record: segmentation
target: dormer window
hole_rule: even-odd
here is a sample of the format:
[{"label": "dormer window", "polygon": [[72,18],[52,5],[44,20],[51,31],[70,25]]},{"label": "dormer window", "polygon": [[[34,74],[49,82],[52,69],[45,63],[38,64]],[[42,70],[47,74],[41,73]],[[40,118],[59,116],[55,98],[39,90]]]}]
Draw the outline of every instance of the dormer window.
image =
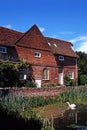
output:
[{"label": "dormer window", "polygon": [[41,53],[39,52],[35,52],[34,55],[34,57],[41,57]]},{"label": "dormer window", "polygon": [[0,53],[7,53],[7,48],[2,46],[0,46]]},{"label": "dormer window", "polygon": [[57,46],[54,42],[54,46],[57,47]]},{"label": "dormer window", "polygon": [[48,45],[51,46],[51,44],[52,43],[48,42]]},{"label": "dormer window", "polygon": [[62,61],[64,61],[64,56],[59,56],[59,60]]}]

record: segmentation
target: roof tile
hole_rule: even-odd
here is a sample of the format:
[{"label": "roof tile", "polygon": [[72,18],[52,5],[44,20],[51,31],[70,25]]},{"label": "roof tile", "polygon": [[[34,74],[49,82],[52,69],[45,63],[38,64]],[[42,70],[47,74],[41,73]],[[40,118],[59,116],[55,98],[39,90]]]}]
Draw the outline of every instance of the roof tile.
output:
[{"label": "roof tile", "polygon": [[18,39],[19,39],[20,36],[23,35],[21,32],[18,32],[4,27],[0,27],[0,45],[7,45],[14,46],[15,41]]},{"label": "roof tile", "polygon": [[40,31],[36,25],[32,26],[25,34],[24,32],[24,35],[20,38],[21,39],[16,42],[16,45],[19,45],[33,48],[47,50],[51,50],[48,44],[47,43],[46,39],[45,38]]},{"label": "roof tile", "polygon": [[37,26],[35,25],[31,27],[28,31],[24,33],[9,29],[4,27],[0,27],[0,45],[14,46],[15,44],[18,45],[25,47],[31,47],[29,48],[39,49],[51,51],[55,54],[66,55],[66,56],[77,57],[77,55],[72,48],[72,43],[70,42],[57,39],[56,38],[44,37]]},{"label": "roof tile", "polygon": [[63,55],[74,57],[79,57],[77,55],[72,48],[72,43],[70,42],[65,41],[54,38],[52,38],[46,37],[47,41],[50,45],[49,45],[51,48],[54,54],[58,54]]}]

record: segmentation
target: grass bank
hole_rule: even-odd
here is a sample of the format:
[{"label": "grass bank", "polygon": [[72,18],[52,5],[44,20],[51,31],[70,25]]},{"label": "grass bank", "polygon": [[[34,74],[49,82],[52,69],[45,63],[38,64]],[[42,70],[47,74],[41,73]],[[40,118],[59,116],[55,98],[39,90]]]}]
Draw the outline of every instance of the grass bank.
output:
[{"label": "grass bank", "polygon": [[66,91],[55,97],[48,97],[50,98],[42,97],[28,97],[22,96],[24,97],[17,96],[17,97],[9,95],[3,96],[1,92],[0,93],[0,97],[1,101],[0,104],[1,108],[8,111],[8,113],[15,112],[20,113],[18,114],[24,117],[24,118],[28,118],[29,120],[29,116],[30,118],[33,114],[36,115],[34,114],[40,115],[44,117],[48,117],[52,114],[53,116],[53,113],[56,117],[56,115],[60,115],[63,111],[67,109],[68,106],[67,106],[66,102],[69,101],[71,103],[75,103],[78,107],[78,105],[82,105],[83,103],[83,105],[87,104],[86,101],[87,103],[87,86],[82,86],[80,87],[72,87],[70,88]]},{"label": "grass bank", "polygon": [[66,103],[68,100],[70,103],[74,103],[78,106],[77,107],[81,105],[87,105],[87,86],[84,86],[80,87],[72,87],[66,91],[62,93],[57,97],[48,98],[40,97],[31,97],[33,98],[25,97],[14,97],[10,95],[9,97],[9,95],[5,96],[0,95],[0,107],[1,111],[5,111],[8,115],[12,115],[16,116],[17,119],[21,118],[25,120],[26,121],[30,120],[31,119],[40,120],[42,123],[42,120],[47,119],[51,119],[53,117],[58,117],[62,116],[64,112],[68,109],[68,107]]}]

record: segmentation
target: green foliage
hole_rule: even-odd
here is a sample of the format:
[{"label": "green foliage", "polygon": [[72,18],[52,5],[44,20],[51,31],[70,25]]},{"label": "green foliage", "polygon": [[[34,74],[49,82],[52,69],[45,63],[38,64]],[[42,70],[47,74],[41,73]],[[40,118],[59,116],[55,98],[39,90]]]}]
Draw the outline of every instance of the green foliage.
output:
[{"label": "green foliage", "polygon": [[2,61],[4,62],[0,62],[0,71],[4,70],[4,69],[8,70],[6,69],[13,69],[14,68],[12,63],[8,61]]},{"label": "green foliage", "polygon": [[27,121],[27,120],[31,119],[40,120],[41,123],[43,124],[42,129],[43,130],[48,129],[53,130],[52,123],[51,121],[46,118],[44,119],[42,119],[40,115],[36,114],[35,116],[35,114],[32,110],[32,108],[40,106],[44,106],[45,105],[54,103],[63,104],[68,101],[73,102],[77,104],[81,104],[85,102],[87,102],[87,88],[86,86],[84,87],[72,87],[70,88],[66,91],[62,93],[57,97],[52,98],[38,97],[23,97],[17,96],[17,97],[10,95],[6,95],[8,96],[3,95],[1,91],[0,94],[0,101],[1,99],[0,105],[0,109],[2,109],[2,111],[7,111],[8,115],[10,114],[12,115],[16,115],[17,118],[21,117]]},{"label": "green foliage", "polygon": [[55,87],[59,84],[46,84],[42,86],[44,88],[48,88]]},{"label": "green foliage", "polygon": [[73,88],[69,88],[71,89],[63,93],[62,92],[58,98],[58,102],[63,103],[68,101],[73,102],[75,102],[79,104],[80,103],[82,103],[87,100],[87,87],[80,87],[82,88],[78,87],[80,88],[76,87],[78,88],[72,87]]},{"label": "green foliage", "polygon": [[87,74],[87,54],[84,52],[75,52],[77,53],[79,57],[78,58],[78,65],[79,75],[83,75]]},{"label": "green foliage", "polygon": [[87,75],[87,53],[83,52],[79,51],[81,52],[76,52],[78,56],[79,56],[77,62],[78,60],[77,64],[78,62],[78,84],[81,85],[80,82],[80,75]]},{"label": "green foliage", "polygon": [[33,88],[37,86],[36,85],[34,82],[27,80],[26,79],[26,83],[25,81],[24,87],[29,87]]},{"label": "green foliage", "polygon": [[[31,117],[29,116],[32,114],[31,107],[29,101],[30,100],[24,97],[18,97],[12,96],[14,97],[10,96],[6,96],[2,98],[2,101],[0,105],[5,112],[6,110],[8,114],[15,113],[17,113],[18,118],[20,116],[21,116],[26,119]],[[26,110],[26,114],[25,112]]]},{"label": "green foliage", "polygon": [[87,75],[80,75],[80,84],[82,85],[86,85],[87,83]]},{"label": "green foliage", "polygon": [[[10,111],[11,113],[11,111],[20,113],[21,110],[21,115],[25,116],[23,115],[25,115],[26,118],[27,114],[23,114],[25,110],[28,114],[30,110],[31,112],[31,109],[35,107],[42,106],[50,104],[57,103],[55,102],[63,103],[67,101],[73,102],[77,102],[80,103],[84,101],[87,101],[87,88],[86,86],[84,87],[72,87],[70,88],[66,91],[62,93],[59,93],[61,94],[57,97],[52,97],[54,98],[50,97],[46,98],[47,97],[38,97],[40,96],[36,97],[20,97],[20,95],[18,96],[17,97],[6,94],[6,91],[5,94],[0,90],[0,100],[1,98],[0,106],[2,105],[4,109],[8,109],[8,111]],[[28,116],[29,118],[29,115]]]},{"label": "green foliage", "polygon": [[[32,79],[31,78],[32,75],[29,76],[31,77],[28,77],[29,67],[31,67],[29,63],[27,62],[19,62],[15,64],[14,64],[9,61],[1,61],[0,64],[0,87],[11,87],[18,86],[22,87],[20,86],[31,87],[36,87],[36,85],[30,81],[28,81]],[[24,82],[21,83],[19,80],[19,74],[21,69],[25,69],[27,74],[28,80],[26,81],[25,79]]]},{"label": "green foliage", "polygon": [[2,61],[4,62],[0,62],[0,86],[5,87],[13,86],[17,80],[17,72],[14,66],[11,62],[7,61]]},{"label": "green foliage", "polygon": [[66,86],[70,85],[70,83],[71,81],[69,76],[67,75],[65,75],[64,78],[64,83]]},{"label": "green foliage", "polygon": [[74,87],[70,88],[69,90],[62,93],[59,93],[61,94],[57,97],[51,98],[53,97],[44,98],[46,97],[23,97],[17,96],[17,97],[9,95],[5,96],[6,95],[2,95],[2,93],[0,93],[1,95],[0,94],[1,100],[3,102],[0,102],[0,106],[3,106],[4,111],[5,109],[9,111],[9,112],[13,112],[17,113],[16,112],[20,114],[26,118],[28,118],[33,114],[32,112],[32,108],[40,106],[42,106],[55,103],[57,102],[60,103],[68,102],[67,101],[80,103],[84,101],[87,101],[87,87],[80,87],[82,88],[78,87],[76,88]]},{"label": "green foliage", "polygon": [[40,96],[36,97],[24,97],[18,96],[20,97],[13,96],[9,95],[11,96],[7,95],[7,96],[1,94],[0,96],[2,101],[1,104],[2,105],[4,109],[8,109],[9,111],[13,110],[12,111],[16,110],[14,111],[18,111],[23,110],[24,107],[24,110],[27,110],[35,107],[42,106],[49,104],[50,104],[53,102],[51,101],[55,99],[50,98],[38,97]]},{"label": "green foliage", "polygon": [[23,61],[19,62],[16,64],[16,66],[18,70],[26,68],[24,69],[26,69],[30,67],[30,64],[27,62],[21,62]]},{"label": "green foliage", "polygon": [[64,84],[67,86],[74,86],[74,81],[71,79],[70,78],[68,75],[65,75],[64,78]]}]

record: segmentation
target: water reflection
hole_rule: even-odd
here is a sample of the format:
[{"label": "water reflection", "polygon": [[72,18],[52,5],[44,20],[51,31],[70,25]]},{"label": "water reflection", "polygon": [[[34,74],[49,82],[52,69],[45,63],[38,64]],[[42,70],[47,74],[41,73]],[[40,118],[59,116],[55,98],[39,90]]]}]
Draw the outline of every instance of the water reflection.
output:
[{"label": "water reflection", "polygon": [[87,106],[79,106],[79,108],[75,110],[70,110],[70,109],[66,111],[65,112],[62,117],[61,117],[54,119],[54,129],[57,130],[87,130]]}]

